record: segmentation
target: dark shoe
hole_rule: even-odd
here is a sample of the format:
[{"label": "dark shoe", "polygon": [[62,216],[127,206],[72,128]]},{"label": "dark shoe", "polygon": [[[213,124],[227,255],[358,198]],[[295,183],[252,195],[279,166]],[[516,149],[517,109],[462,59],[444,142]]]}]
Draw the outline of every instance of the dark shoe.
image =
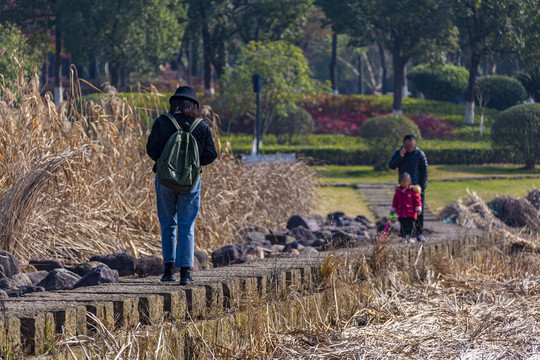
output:
[{"label": "dark shoe", "polygon": [[426,241],[426,239],[424,235],[423,234],[419,234],[421,235],[418,235],[417,240],[418,242],[422,242],[425,243]]},{"label": "dark shoe", "polygon": [[181,270],[181,274],[180,285],[190,285],[195,283],[195,280],[191,277],[190,268],[186,267],[182,267]]},{"label": "dark shoe", "polygon": [[171,282],[176,281],[175,275],[174,274],[175,270],[175,266],[174,263],[165,263],[164,266],[164,273],[161,279],[162,282]]}]

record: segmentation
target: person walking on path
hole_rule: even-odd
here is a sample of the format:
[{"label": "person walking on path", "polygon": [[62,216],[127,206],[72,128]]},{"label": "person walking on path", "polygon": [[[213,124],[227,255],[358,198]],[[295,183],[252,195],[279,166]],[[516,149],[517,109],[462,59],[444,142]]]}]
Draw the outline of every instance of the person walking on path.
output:
[{"label": "person walking on path", "polygon": [[[155,186],[158,218],[160,222],[164,271],[161,281],[175,281],[175,267],[179,267],[181,271],[180,285],[194,284],[190,270],[193,265],[194,247],[194,223],[199,211],[201,183],[200,177],[192,190],[188,192],[180,192],[164,186],[159,183],[156,173]],[[195,121],[201,117],[200,108],[195,89],[186,85],[178,88],[173,96],[169,99],[170,107],[169,114],[173,116],[176,124],[166,115],[162,115],[155,120],[146,145],[147,153],[156,163],[153,167],[153,171],[157,172],[157,163],[169,138],[177,133],[177,126],[187,132]],[[201,167],[210,164],[217,158],[217,154],[210,129],[202,120],[191,132],[196,141]]]},{"label": "person walking on path", "polygon": [[411,185],[411,176],[407,173],[403,173],[400,177],[400,186],[397,187],[392,203],[391,214],[397,213],[401,228],[400,230],[401,242],[413,242],[412,233],[417,216],[422,212],[421,189],[419,185]]},{"label": "person walking on path", "polygon": [[389,165],[392,170],[398,168],[399,176],[401,179],[402,174],[406,173],[410,174],[412,185],[419,185],[421,189],[422,211],[418,216],[415,225],[417,240],[424,243],[426,239],[423,233],[424,225],[425,191],[427,187],[428,177],[428,161],[423,151],[419,149],[416,143],[416,137],[413,135],[406,135],[404,138],[403,143],[400,149],[396,150],[391,159]]}]

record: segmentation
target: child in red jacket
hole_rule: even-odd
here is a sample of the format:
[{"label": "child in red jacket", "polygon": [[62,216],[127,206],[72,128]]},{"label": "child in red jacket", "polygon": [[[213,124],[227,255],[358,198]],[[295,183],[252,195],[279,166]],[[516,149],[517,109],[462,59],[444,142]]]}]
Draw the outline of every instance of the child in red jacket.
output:
[{"label": "child in red jacket", "polygon": [[396,190],[393,200],[391,213],[397,213],[401,226],[401,230],[400,234],[403,238],[400,242],[413,242],[412,231],[418,215],[422,210],[422,203],[420,194],[421,190],[418,185],[411,185],[411,177],[407,172],[400,175],[400,185]]}]

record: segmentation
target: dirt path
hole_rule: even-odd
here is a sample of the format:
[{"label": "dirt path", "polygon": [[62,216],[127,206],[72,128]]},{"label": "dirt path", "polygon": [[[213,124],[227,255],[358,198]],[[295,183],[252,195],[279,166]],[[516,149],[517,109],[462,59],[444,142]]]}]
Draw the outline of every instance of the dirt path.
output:
[{"label": "dirt path", "polygon": [[[392,205],[392,201],[396,186],[396,182],[381,182],[377,183],[369,182],[360,182],[355,184],[355,188],[361,192],[365,199],[369,208],[374,214],[377,219],[381,219],[387,217]],[[448,238],[453,239],[465,233],[469,233],[472,235],[478,235],[479,231],[472,231],[468,232],[464,229],[455,225],[445,223],[429,210],[426,204],[424,216],[424,225],[426,232],[426,237],[430,240],[439,240]],[[425,195],[429,198],[429,189]]]}]

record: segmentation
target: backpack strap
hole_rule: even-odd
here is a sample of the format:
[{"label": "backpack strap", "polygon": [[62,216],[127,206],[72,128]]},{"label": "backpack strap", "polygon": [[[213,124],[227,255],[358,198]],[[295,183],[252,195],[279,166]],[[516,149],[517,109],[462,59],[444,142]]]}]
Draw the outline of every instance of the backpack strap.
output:
[{"label": "backpack strap", "polygon": [[198,118],[194,120],[190,127],[189,132],[192,133],[195,129],[203,120],[202,118]]},{"label": "backpack strap", "polygon": [[178,131],[182,130],[180,126],[178,124],[176,120],[171,114],[167,113],[165,113],[164,116],[171,120],[171,121],[175,127],[177,131]]}]

